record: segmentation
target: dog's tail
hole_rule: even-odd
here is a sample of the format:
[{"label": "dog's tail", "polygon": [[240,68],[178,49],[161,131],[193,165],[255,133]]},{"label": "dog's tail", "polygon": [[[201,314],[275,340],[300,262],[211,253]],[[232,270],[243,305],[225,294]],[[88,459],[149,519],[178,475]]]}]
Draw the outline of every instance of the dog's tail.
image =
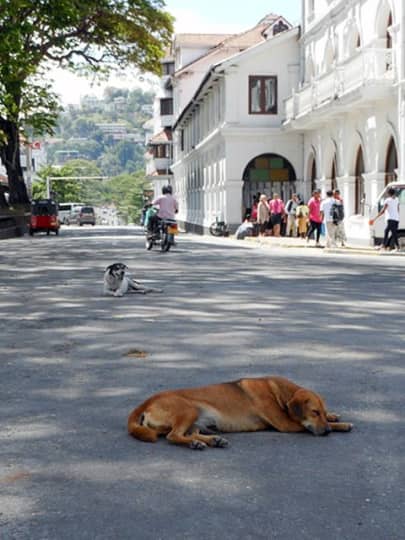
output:
[{"label": "dog's tail", "polygon": [[156,442],[158,437],[158,433],[146,425],[143,425],[144,413],[147,407],[147,403],[144,403],[132,411],[128,418],[128,433],[132,436],[142,441],[147,442]]}]

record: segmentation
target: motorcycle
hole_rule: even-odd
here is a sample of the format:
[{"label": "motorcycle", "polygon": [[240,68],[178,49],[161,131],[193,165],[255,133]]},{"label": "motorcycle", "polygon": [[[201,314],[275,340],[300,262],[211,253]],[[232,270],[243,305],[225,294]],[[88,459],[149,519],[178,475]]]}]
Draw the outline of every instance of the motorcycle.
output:
[{"label": "motorcycle", "polygon": [[218,216],[215,221],[210,225],[209,230],[210,234],[213,236],[218,237],[222,236],[225,237],[229,236],[229,230],[227,225],[224,221],[218,220]]},{"label": "motorcycle", "polygon": [[166,252],[170,250],[171,246],[175,244],[175,237],[178,233],[178,226],[176,221],[171,219],[159,219],[155,225],[151,229],[145,228],[146,235],[145,240],[145,245],[147,250],[151,250],[155,245],[160,245],[162,251]]}]

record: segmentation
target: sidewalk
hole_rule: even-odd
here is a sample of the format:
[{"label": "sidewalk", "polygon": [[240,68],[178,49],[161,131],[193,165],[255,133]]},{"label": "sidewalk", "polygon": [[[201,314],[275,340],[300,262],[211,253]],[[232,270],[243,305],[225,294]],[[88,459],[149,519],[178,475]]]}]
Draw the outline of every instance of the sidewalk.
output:
[{"label": "sidewalk", "polygon": [[[402,249],[400,252],[388,252],[382,251],[373,246],[367,245],[364,241],[357,239],[349,239],[346,243],[345,247],[325,248],[325,237],[321,237],[321,243],[323,250],[328,253],[345,253],[367,255],[390,256],[405,256],[405,250]],[[293,237],[270,237],[248,237],[244,239],[246,241],[260,245],[264,245],[270,247],[297,248],[312,249],[320,249],[315,246],[315,241],[311,240],[308,242],[304,239]]]}]

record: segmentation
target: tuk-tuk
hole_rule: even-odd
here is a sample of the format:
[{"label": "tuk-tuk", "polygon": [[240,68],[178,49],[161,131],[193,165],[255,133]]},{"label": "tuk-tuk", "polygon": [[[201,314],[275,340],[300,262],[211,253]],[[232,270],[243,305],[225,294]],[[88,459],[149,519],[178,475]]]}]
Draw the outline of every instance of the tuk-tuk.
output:
[{"label": "tuk-tuk", "polygon": [[56,202],[50,199],[43,199],[32,201],[29,233],[32,237],[35,232],[46,232],[48,236],[52,230],[56,235],[59,233],[60,223],[58,217],[58,211]]}]

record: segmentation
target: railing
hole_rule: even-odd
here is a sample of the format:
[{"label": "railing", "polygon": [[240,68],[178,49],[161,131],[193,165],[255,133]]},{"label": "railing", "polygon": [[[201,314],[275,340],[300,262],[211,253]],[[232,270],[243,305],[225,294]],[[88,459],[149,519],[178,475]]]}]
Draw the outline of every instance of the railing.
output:
[{"label": "railing", "polygon": [[307,114],[332,100],[340,98],[359,88],[369,86],[384,86],[391,85],[395,79],[395,68],[391,49],[365,48],[336,67],[330,72],[317,78],[285,101],[285,112],[287,121]]}]

